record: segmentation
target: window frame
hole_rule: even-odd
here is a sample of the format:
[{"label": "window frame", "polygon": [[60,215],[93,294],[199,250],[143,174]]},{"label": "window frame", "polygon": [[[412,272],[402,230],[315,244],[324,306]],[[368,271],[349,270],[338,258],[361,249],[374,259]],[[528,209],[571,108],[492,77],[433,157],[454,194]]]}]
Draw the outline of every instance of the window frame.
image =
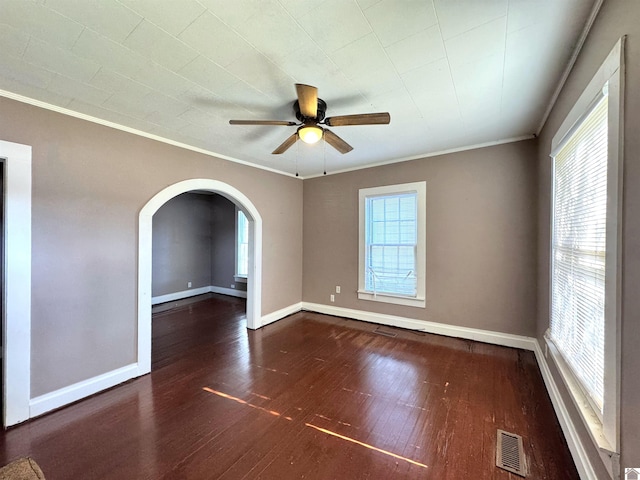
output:
[{"label": "window frame", "polygon": [[[239,213],[243,214],[248,226],[249,220],[245,212],[237,206],[235,208],[235,220],[234,225],[235,239],[234,246],[235,244],[234,267],[234,280],[239,283],[247,283],[248,274],[240,274],[238,269],[239,257]],[[248,235],[247,237],[247,246],[248,244]]]},{"label": "window frame", "polygon": [[[426,286],[426,181],[408,183],[359,189],[359,234],[358,299],[381,302],[422,308],[426,307],[426,298],[425,294]],[[406,296],[397,294],[374,292],[366,290],[365,272],[366,266],[366,220],[365,215],[367,198],[401,194],[412,193],[417,194],[417,237],[416,260],[416,296]]]},{"label": "window frame", "polygon": [[[608,133],[606,267],[605,274],[605,323],[604,382],[603,415],[594,409],[582,386],[551,339],[548,330],[545,336],[547,348],[593,442],[599,449],[609,471],[615,471],[614,463],[619,451],[620,429],[620,346],[621,282],[622,264],[621,260],[622,220],[623,133],[624,51],[624,36],[617,43],[577,101],[553,138],[551,146],[552,178],[554,183],[553,157],[586,114],[604,87],[608,85]],[[553,196],[556,188],[552,182],[550,211],[549,266],[549,322],[551,318],[552,300],[554,209]]]},{"label": "window frame", "polygon": [[[604,91],[596,95],[591,104],[586,110],[584,115],[576,124],[565,136],[563,140],[552,153],[553,164],[552,169],[553,174],[552,189],[552,205],[556,206],[557,197],[559,192],[556,187],[558,178],[557,169],[558,158],[565,147],[571,140],[575,132],[581,128],[598,108],[602,108],[604,112],[604,105],[599,107],[606,98],[608,107],[608,96]],[[561,351],[562,349],[560,344],[556,344],[553,338],[553,318],[551,317],[548,337],[557,351],[557,354],[562,356],[564,367],[569,368],[584,396],[585,400],[589,402],[590,407],[602,423],[603,418],[603,414],[596,398],[591,395],[588,389],[579,378],[580,374],[579,368],[575,369],[571,364],[571,360],[570,356],[562,355]],[[552,241],[551,250],[551,300],[550,307],[552,314],[554,304],[553,300],[554,276],[557,243],[555,239],[556,233],[556,224],[561,223],[568,218],[556,219],[555,214],[552,220],[552,233],[551,237]],[[605,227],[608,232],[612,223],[609,217],[609,210],[606,206],[606,197],[608,193],[605,188],[604,196],[605,208],[604,212],[607,217],[605,220]],[[581,255],[585,255],[584,248],[579,248],[574,245],[572,249],[572,253],[586,261]],[[574,177],[566,184],[573,186],[581,180],[586,180],[587,174],[583,173],[583,177],[578,179]],[[607,175],[606,182],[608,188],[609,158],[609,153],[607,150],[606,155],[606,166],[603,171]],[[607,283],[607,279],[603,277],[603,292],[606,297]],[[607,268],[607,263],[606,252],[609,246],[609,241],[605,247],[605,273]],[[605,232],[605,240],[610,241],[612,237]],[[607,107],[607,137],[609,128],[608,115],[608,109]],[[606,324],[606,312],[602,311]],[[587,306],[588,304],[583,302],[580,306]],[[581,326],[586,329],[586,324]],[[591,245],[591,248],[598,248]],[[571,199],[575,198],[572,194]],[[580,147],[575,149],[579,151]],[[604,403],[604,394],[602,400]],[[579,225],[585,226],[583,223]],[[575,279],[574,275],[571,279]],[[588,239],[593,241],[593,238]],[[574,267],[574,264],[569,267]],[[563,282],[562,285],[567,285]],[[565,265],[565,268],[569,266]]]}]

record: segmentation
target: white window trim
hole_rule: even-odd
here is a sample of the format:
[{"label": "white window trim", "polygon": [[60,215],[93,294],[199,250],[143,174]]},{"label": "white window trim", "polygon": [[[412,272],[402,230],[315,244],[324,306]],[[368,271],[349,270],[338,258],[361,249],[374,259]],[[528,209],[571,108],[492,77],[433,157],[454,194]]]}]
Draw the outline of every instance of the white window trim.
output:
[{"label": "white window trim", "polygon": [[[426,181],[359,189],[359,266],[358,299],[425,308],[426,302],[425,294],[426,276]],[[370,196],[399,194],[417,192],[417,212],[418,224],[416,262],[417,295],[412,297],[382,293],[371,293],[365,289],[365,270],[366,266],[365,257],[366,244],[365,233],[365,208],[366,198]]]},{"label": "white window trim", "polygon": [[[238,212],[242,210],[236,205],[235,209],[234,224],[234,239],[235,237],[234,246],[234,281],[238,283],[247,283],[247,275],[243,275],[238,273]],[[244,212],[245,216],[246,218],[246,213]],[[248,222],[248,216],[247,219]]]},{"label": "white window trim", "polygon": [[[608,82],[608,116],[609,120],[608,131],[607,230],[605,313],[604,407],[601,421],[599,412],[595,412],[575,377],[551,340],[545,335],[549,352],[595,445],[599,448],[601,455],[610,473],[616,470],[615,462],[619,452],[620,430],[620,344],[621,280],[622,269],[621,254],[623,148],[624,36],[617,43],[574,106],[551,141],[552,156],[556,153],[563,140],[574,128],[604,86]],[[550,254],[550,276],[553,271],[553,256]],[[551,217],[552,223],[554,206],[552,200]],[[549,246],[553,237],[552,228]],[[550,281],[549,299],[552,286]]]}]

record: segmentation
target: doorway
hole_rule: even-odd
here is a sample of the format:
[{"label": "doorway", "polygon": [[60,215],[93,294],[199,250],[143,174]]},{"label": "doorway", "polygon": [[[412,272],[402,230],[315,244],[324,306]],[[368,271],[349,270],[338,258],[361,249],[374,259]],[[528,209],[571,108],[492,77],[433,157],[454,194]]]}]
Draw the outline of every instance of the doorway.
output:
[{"label": "doorway", "polygon": [[0,140],[0,157],[3,161],[4,171],[3,205],[4,275],[3,280],[2,329],[3,427],[8,427],[26,420],[30,417],[30,393],[31,317],[31,203],[32,151],[30,146]]},{"label": "doorway", "polygon": [[164,189],[154,196],[142,209],[139,215],[138,274],[138,375],[149,373],[151,369],[151,334],[152,272],[152,218],[157,210],[168,201],[181,194],[193,191],[203,191],[219,194],[239,206],[245,214],[249,223],[248,266],[246,315],[248,329],[256,329],[262,326],[261,311],[262,236],[262,220],[258,211],[248,197],[234,187],[220,181],[208,179],[193,179],[179,182]]},{"label": "doorway", "polygon": [[173,198],[160,207],[153,217],[152,288],[152,309],[154,313],[198,300],[213,293],[246,298],[247,266],[248,227],[248,223],[237,220],[246,218],[237,205],[221,195],[199,191],[191,191]]}]

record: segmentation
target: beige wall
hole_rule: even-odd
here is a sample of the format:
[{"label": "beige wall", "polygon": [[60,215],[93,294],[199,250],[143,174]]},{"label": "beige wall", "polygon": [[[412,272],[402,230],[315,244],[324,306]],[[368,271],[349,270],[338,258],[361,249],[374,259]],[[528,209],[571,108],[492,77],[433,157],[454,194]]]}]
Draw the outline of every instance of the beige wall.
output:
[{"label": "beige wall", "polygon": [[[626,33],[626,98],[624,102],[625,120],[623,226],[622,312],[621,421],[621,463],[623,467],[640,467],[640,373],[640,322],[637,315],[640,310],[640,206],[640,165],[638,159],[640,152],[640,137],[637,132],[640,121],[640,91],[637,87],[640,81],[640,3],[632,0],[606,0],[598,16],[575,66],[541,134],[539,145],[539,252],[538,312],[537,335],[542,343],[545,330],[549,327],[549,260],[551,161],[549,157],[551,139],[578,98],[619,38]],[[580,430],[586,446],[590,444],[586,431]],[[595,459],[599,458],[595,449],[590,449],[590,455]],[[576,425],[580,425],[576,412],[572,411]],[[558,384],[562,389],[562,382],[554,371]]]},{"label": "beige wall", "polygon": [[209,178],[225,182],[245,194],[258,209],[263,220],[263,253],[262,314],[267,314],[300,301],[302,278],[302,184],[300,180],[232,163],[6,99],[0,98],[0,134],[3,140],[31,145],[33,149],[32,250],[32,397],[38,396],[135,362],[136,358],[138,213],[158,191],[179,181],[195,178]]},{"label": "beige wall", "polygon": [[[536,144],[533,140],[469,151],[306,180],[304,184],[304,274],[303,301],[456,325],[530,336],[535,334],[536,306],[536,227],[537,198]],[[427,187],[427,213],[426,308],[405,307],[357,299],[358,269],[358,192],[360,188],[411,182],[425,180]],[[342,287],[333,305],[328,301],[337,284]]]},{"label": "beige wall", "polygon": [[204,287],[213,286],[246,291],[246,283],[235,282],[235,225],[236,205],[221,195],[186,193],[174,198],[164,204],[153,216],[152,292],[153,297]]},{"label": "beige wall", "polygon": [[[0,97],[0,138],[33,146],[32,281],[32,396],[41,395],[135,362],[138,214],[147,201],[168,185],[191,178],[209,178],[226,182],[244,193],[258,209],[264,221],[262,301],[263,315],[301,301],[326,304],[336,285],[343,287],[332,305],[501,332],[542,337],[548,325],[548,260],[550,171],[549,140],[618,38],[627,33],[627,74],[623,218],[622,355],[622,466],[640,466],[640,322],[637,317],[640,310],[640,168],[640,137],[636,131],[640,121],[640,37],[640,4],[632,0],[606,0],[574,69],[539,139],[312,179],[303,181],[242,166],[5,99]],[[357,198],[358,188],[417,181],[427,181],[427,307],[423,309],[357,300],[358,263]]]},{"label": "beige wall", "polygon": [[[212,210],[211,199],[215,196],[186,193],[167,201],[153,216],[152,293],[153,297],[212,285],[211,281],[212,271],[212,237],[211,220]],[[191,281],[191,287],[187,286]]]},{"label": "beige wall", "polygon": [[236,290],[246,290],[247,283],[235,282],[235,271],[236,239],[236,209],[235,205],[220,195],[211,196],[211,218],[212,238],[211,261],[211,285],[229,289],[233,283]]}]

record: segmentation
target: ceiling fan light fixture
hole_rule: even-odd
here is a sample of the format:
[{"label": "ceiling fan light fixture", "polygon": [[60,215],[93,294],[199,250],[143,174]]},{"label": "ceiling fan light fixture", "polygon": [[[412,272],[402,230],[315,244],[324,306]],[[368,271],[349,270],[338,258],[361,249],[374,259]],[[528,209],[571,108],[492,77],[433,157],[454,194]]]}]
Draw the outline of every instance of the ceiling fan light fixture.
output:
[{"label": "ceiling fan light fixture", "polygon": [[313,144],[318,142],[322,138],[323,134],[323,129],[315,125],[307,125],[299,128],[298,131],[299,138],[304,142],[309,144]]}]

